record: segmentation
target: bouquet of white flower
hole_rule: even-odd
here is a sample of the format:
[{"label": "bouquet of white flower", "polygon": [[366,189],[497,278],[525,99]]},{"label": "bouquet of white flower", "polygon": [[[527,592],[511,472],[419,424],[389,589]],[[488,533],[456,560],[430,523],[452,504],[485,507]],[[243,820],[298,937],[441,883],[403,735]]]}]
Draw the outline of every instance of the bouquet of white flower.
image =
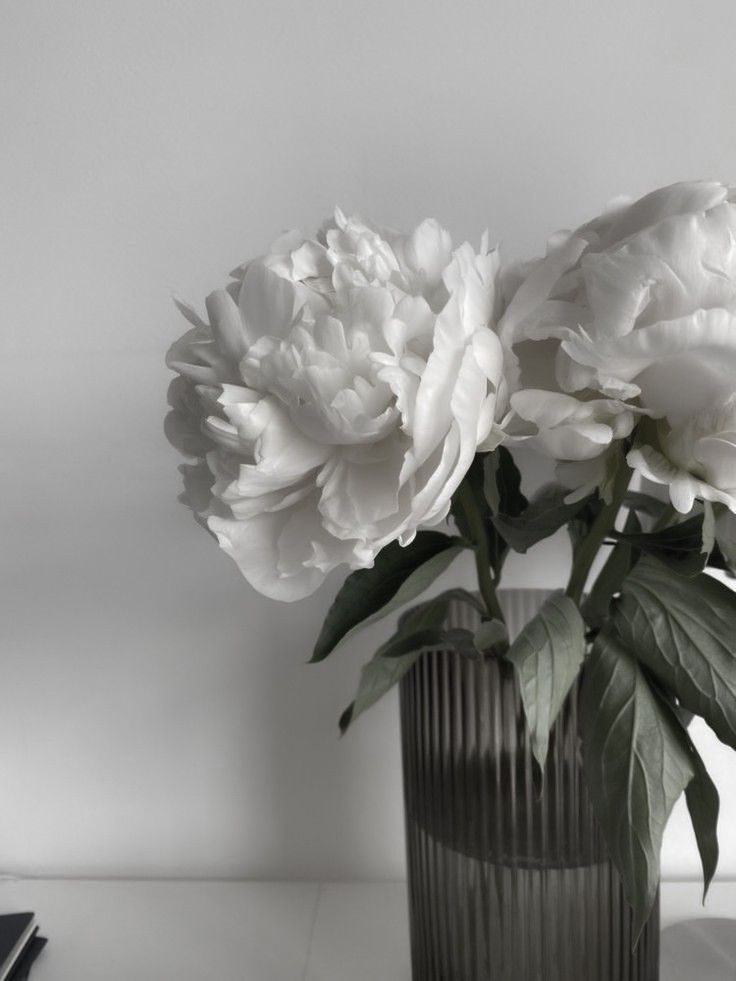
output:
[{"label": "bouquet of white flower", "polygon": [[[169,439],[195,463],[184,466],[185,498],[254,588],[275,599],[294,601],[314,591],[332,569],[344,564],[352,569],[328,613],[312,659],[325,659],[356,627],[405,607],[397,630],[365,668],[355,702],[340,720],[343,728],[429,652],[452,649],[472,659],[502,658],[516,670],[534,756],[544,768],[550,728],[582,671],[580,732],[588,791],[640,930],[657,893],[661,836],[675,800],[685,791],[708,883],[716,870],[718,795],[687,732],[690,715],[701,715],[721,740],[736,749],[736,595],[706,570],[731,571],[736,550],[736,191],[716,183],[687,183],[659,190],[633,203],[619,200],[591,223],[552,238],[544,258],[504,267],[486,240],[454,249],[447,231],[429,219],[407,236],[337,212],[312,240],[288,233],[265,255],[235,270],[229,285],[206,298],[207,321],[180,305],[192,328],[169,350],[168,365],[179,373],[170,388]],[[496,592],[508,550],[523,551],[565,526],[570,530],[574,554],[567,590],[554,595],[511,643]],[[475,554],[480,597],[457,589],[406,609],[466,549]],[[557,481],[526,500],[512,453],[522,445],[557,461]],[[446,626],[445,613],[452,598],[482,613],[475,629]],[[668,488],[670,501],[629,488],[635,473]],[[601,548],[608,556],[594,582],[590,571]]]}]

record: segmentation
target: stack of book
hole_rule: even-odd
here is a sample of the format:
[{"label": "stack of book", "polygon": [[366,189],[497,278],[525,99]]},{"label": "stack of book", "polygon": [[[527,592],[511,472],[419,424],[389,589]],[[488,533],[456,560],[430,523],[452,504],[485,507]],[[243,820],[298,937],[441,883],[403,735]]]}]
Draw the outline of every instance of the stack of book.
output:
[{"label": "stack of book", "polygon": [[46,943],[46,939],[38,935],[38,926],[34,912],[0,915],[0,981],[26,981],[29,977],[33,963]]}]

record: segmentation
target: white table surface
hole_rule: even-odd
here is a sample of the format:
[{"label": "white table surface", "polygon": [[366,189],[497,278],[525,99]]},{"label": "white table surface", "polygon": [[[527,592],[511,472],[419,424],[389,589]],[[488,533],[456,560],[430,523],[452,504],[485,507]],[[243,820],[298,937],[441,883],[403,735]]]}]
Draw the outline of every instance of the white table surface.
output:
[{"label": "white table surface", "polygon": [[[361,883],[309,883],[118,880],[6,880],[0,880],[0,912],[34,910],[49,943],[32,972],[33,981],[261,981],[410,981],[405,884],[397,882]],[[732,981],[736,978],[736,883],[714,883],[705,909],[701,906],[699,883],[665,883],[662,894],[663,954],[662,981]],[[683,921],[715,917],[706,928]]]}]

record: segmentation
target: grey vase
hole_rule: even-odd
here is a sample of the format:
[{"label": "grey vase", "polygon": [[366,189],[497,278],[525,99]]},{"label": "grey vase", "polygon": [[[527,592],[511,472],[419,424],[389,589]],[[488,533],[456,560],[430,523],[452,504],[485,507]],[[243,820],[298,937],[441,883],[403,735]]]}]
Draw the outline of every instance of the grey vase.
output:
[{"label": "grey vase", "polygon": [[[659,976],[659,901],[633,951],[631,915],[588,798],[583,775],[578,728],[578,689],[572,691],[551,733],[549,755],[543,781],[533,762],[516,681],[507,663],[494,659],[475,662],[450,650],[424,656],[402,680],[400,691],[413,981],[656,981]],[[549,593],[541,590],[517,590],[500,594],[512,637],[533,616]],[[451,626],[473,626],[476,615],[465,605],[454,604],[450,612]]]}]

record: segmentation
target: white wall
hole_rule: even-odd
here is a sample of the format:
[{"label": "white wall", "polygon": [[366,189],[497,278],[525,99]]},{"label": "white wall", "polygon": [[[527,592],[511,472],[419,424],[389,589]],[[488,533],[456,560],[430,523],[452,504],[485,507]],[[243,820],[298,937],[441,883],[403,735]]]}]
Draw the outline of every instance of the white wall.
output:
[{"label": "white wall", "polygon": [[[172,292],[198,302],[235,265],[263,248],[283,227],[316,225],[335,202],[401,227],[434,213],[463,238],[489,226],[511,255],[540,250],[548,233],[594,214],[612,196],[695,176],[736,180],[734,2],[669,3],[494,0],[439,5],[417,0],[102,2],[26,2],[0,5],[0,173],[3,243],[0,270],[3,385],[0,716],[0,871],[35,873],[368,877],[400,875],[403,861],[396,703],[391,697],[339,741],[335,719],[350,698],[359,667],[384,631],[377,627],[332,661],[314,668],[303,665],[336,583],[298,606],[278,606],[254,594],[176,500],[178,459],[162,437],[166,346],[184,327],[171,304]],[[724,793],[722,873],[736,875],[736,795],[733,758],[704,740]],[[559,543],[510,568],[511,584],[560,582],[565,545]],[[698,860],[681,814],[667,842],[666,871],[695,874]]]}]

